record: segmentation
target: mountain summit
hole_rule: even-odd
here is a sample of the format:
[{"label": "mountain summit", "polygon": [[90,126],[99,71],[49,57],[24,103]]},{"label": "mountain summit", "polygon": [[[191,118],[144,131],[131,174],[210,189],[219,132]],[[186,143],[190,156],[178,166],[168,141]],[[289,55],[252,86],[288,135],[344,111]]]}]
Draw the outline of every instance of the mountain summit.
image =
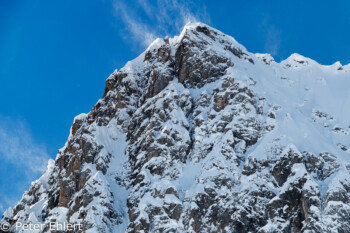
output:
[{"label": "mountain summit", "polygon": [[[47,170],[39,180],[35,181],[16,206],[6,211],[1,221],[10,223],[12,232],[60,232],[51,230],[50,224],[79,224],[83,228],[61,232],[108,233],[113,232],[259,232],[350,232],[350,91],[350,65],[343,66],[338,62],[329,66],[321,65],[311,59],[295,54],[278,64],[269,54],[254,54],[249,52],[233,38],[204,24],[194,23],[185,26],[180,35],[173,38],[157,39],[137,58],[129,62],[121,69],[112,73],[107,80],[103,96],[88,114],[80,114],[74,120],[67,143],[59,151],[55,161],[50,161]],[[29,230],[24,227],[30,223],[45,226],[41,229]]]}]

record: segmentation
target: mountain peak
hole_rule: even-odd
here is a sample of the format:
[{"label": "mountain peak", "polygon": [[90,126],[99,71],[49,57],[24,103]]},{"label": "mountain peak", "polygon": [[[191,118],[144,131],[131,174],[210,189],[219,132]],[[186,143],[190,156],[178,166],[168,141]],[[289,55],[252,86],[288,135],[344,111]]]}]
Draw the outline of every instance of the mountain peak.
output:
[{"label": "mountain peak", "polygon": [[[234,38],[208,25],[203,23],[198,22],[196,23],[190,23],[185,25],[179,37],[182,38],[182,35],[186,34],[186,32],[191,32],[192,35],[198,36],[199,34],[200,33],[205,35],[215,41],[218,40],[218,41],[223,40],[234,45],[234,46],[238,47],[243,51],[247,51],[245,47],[237,42]],[[202,37],[200,38],[204,38],[206,37]]]},{"label": "mountain peak", "polygon": [[13,232],[22,232],[26,223],[43,225],[43,232],[48,232],[51,222],[58,224],[68,223],[83,226],[80,232],[260,232],[350,232],[350,193],[350,161],[349,157],[350,113],[349,72],[320,65],[296,53],[280,63],[276,63],[270,54],[251,54],[233,38],[207,25],[200,23],[193,23],[185,26],[180,36],[155,40],[143,53],[120,69],[113,72],[107,80],[103,96],[89,113],[75,117],[67,142],[41,178],[33,184],[14,208],[6,212],[0,224],[9,223]]}]

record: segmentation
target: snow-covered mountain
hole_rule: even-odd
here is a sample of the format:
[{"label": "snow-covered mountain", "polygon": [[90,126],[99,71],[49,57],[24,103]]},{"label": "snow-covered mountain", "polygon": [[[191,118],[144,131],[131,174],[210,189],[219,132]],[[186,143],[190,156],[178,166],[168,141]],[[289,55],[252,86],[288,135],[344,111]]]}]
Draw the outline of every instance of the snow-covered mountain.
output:
[{"label": "snow-covered mountain", "polygon": [[[231,37],[202,23],[187,24],[179,36],[172,38],[158,39],[151,44],[145,52],[108,77],[103,96],[88,114],[81,114],[75,118],[67,143],[59,152],[55,161],[50,161],[46,172],[30,188],[15,207],[5,212],[1,222],[10,222],[13,232],[50,232],[50,223],[82,223],[82,229],[64,232],[245,232],[350,232],[350,90],[350,65],[343,66],[338,62],[329,66],[322,65],[308,58],[295,54],[278,64],[269,54],[253,54]],[[43,223],[45,228],[36,230],[25,230],[24,223]]]}]

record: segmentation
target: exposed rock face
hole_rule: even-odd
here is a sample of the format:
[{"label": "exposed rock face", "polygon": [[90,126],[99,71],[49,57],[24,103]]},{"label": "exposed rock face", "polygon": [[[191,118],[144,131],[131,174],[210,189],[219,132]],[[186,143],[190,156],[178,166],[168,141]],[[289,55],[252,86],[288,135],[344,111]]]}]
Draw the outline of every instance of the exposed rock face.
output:
[{"label": "exposed rock face", "polygon": [[16,206],[5,213],[2,220],[11,223],[13,232],[26,232],[16,227],[16,223],[45,223],[45,228],[39,232],[50,232],[50,222],[82,224],[82,229],[71,232],[287,232],[350,232],[350,179],[348,119],[342,118],[343,111],[334,106],[348,107],[348,91],[336,96],[337,86],[348,86],[350,78],[350,69],[345,66],[340,70],[332,66],[327,67],[296,54],[281,63],[276,63],[270,55],[250,53],[232,38],[204,24],[191,24],[186,26],[180,36],[172,39],[157,39],[144,53],[107,79],[103,97],[88,114],[82,114],[75,118],[67,143],[59,152],[55,161],[50,161],[47,170],[39,180],[33,183],[30,189]]}]

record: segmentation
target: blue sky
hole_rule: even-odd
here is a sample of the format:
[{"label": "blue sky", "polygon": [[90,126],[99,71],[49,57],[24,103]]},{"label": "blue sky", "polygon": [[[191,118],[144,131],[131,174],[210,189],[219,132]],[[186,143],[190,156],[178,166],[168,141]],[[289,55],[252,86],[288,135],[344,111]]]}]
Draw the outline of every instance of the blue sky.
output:
[{"label": "blue sky", "polygon": [[331,64],[337,61],[347,65],[350,61],[350,0],[318,1],[313,0],[303,1],[263,1],[259,0],[243,1],[229,1],[137,0],[133,1],[119,0],[0,0],[0,7],[0,178],[0,212],[17,202],[24,191],[28,189],[31,181],[39,177],[47,163],[48,158],[55,158],[57,150],[63,146],[68,136],[70,127],[75,116],[83,112],[88,112],[103,94],[104,81],[113,70],[121,67],[129,60],[134,58],[146,48],[148,43],[157,37],[172,36],[178,34],[185,23],[191,21],[202,21],[234,37],[251,52],[270,53],[279,61],[296,52],[324,64]]}]

